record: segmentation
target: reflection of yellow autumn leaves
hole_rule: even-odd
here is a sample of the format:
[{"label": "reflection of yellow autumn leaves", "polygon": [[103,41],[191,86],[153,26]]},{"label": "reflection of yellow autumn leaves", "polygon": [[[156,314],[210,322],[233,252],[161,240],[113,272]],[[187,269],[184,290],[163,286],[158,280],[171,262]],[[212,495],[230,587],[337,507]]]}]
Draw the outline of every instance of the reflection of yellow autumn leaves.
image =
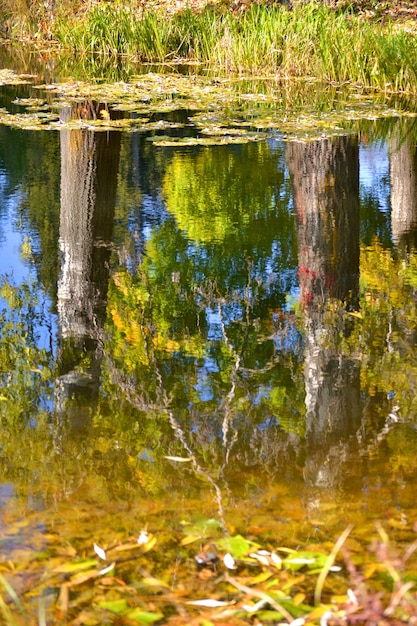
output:
[{"label": "reflection of yellow autumn leaves", "polygon": [[404,298],[404,289],[407,289],[407,277],[408,269],[401,261],[394,259],[390,250],[384,249],[378,241],[375,241],[372,246],[361,251],[361,268],[360,281],[364,297],[364,304],[368,305],[371,309],[376,308],[379,310],[394,306],[400,306]]},{"label": "reflection of yellow autumn leaves", "polygon": [[362,321],[354,337],[357,347],[361,348],[363,366],[361,372],[361,386],[371,396],[379,392],[387,393],[393,390],[397,394],[401,394],[404,399],[408,397],[410,404],[414,404],[414,395],[411,391],[417,381],[417,362],[412,338],[417,328],[417,314],[414,297],[414,292],[417,285],[417,257],[415,253],[409,255],[406,260],[396,257],[391,250],[384,249],[378,241],[374,241],[372,246],[361,250],[361,305]]},{"label": "reflection of yellow autumn leaves", "polygon": [[201,357],[204,353],[204,347],[201,342],[200,336],[193,337],[185,334],[178,338],[173,338],[170,321],[164,318],[164,306],[148,306],[150,297],[143,282],[127,273],[119,273],[114,276],[110,292],[109,305],[108,309],[111,322],[115,331],[113,335],[113,352],[116,358],[123,357],[126,366],[130,360],[132,367],[135,361],[143,365],[149,365],[149,352],[155,350],[168,353],[181,352],[194,357]]}]

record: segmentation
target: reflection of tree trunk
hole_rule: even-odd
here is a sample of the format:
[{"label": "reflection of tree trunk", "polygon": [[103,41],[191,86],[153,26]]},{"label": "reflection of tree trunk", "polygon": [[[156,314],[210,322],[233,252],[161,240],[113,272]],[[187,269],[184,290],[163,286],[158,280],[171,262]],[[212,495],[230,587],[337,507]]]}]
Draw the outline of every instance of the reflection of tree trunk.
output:
[{"label": "reflection of tree trunk", "polygon": [[[61,197],[60,230],[61,274],[58,286],[58,310],[61,340],[61,373],[57,393],[57,408],[60,413],[66,398],[87,396],[91,400],[97,395],[101,363],[101,354],[97,338],[105,319],[110,251],[113,224],[120,143],[120,132],[95,132],[84,130],[62,130],[61,135]],[[85,365],[83,372],[77,371],[81,362]]]},{"label": "reflection of tree trunk", "polygon": [[409,136],[403,139],[396,135],[390,140],[390,171],[391,193],[391,220],[393,239],[396,244],[407,251],[417,247],[417,151],[415,143]]},{"label": "reflection of tree trunk", "polygon": [[340,352],[340,338],[348,333],[344,308],[356,308],[358,302],[359,276],[359,155],[357,141],[349,137],[342,137],[332,141],[326,140],[304,144],[292,143],[287,146],[287,159],[293,185],[294,201],[298,217],[300,297],[303,305],[305,325],[305,373],[307,420],[306,425],[306,444],[307,448],[306,475],[316,485],[329,486],[338,483],[343,459],[347,452],[346,443],[359,426],[360,418],[359,393],[359,370],[355,362]]}]

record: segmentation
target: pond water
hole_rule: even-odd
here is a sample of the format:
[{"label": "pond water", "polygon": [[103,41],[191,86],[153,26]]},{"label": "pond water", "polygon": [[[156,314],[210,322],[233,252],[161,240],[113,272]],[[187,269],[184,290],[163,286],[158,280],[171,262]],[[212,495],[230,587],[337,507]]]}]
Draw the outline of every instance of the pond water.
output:
[{"label": "pond water", "polygon": [[[249,128],[255,114],[241,114],[231,133],[215,108],[221,140],[207,145],[182,140],[201,137],[201,112],[176,106],[173,111],[146,111],[148,128],[119,130],[89,125],[88,120],[125,120],[142,116],[108,108],[105,100],[74,99],[59,106],[57,129],[32,130],[16,118],[7,126],[6,116],[19,115],[22,107],[16,98],[44,97],[27,85],[2,87],[1,102],[6,109],[0,129],[0,373],[0,570],[21,597],[45,596],[59,572],[68,577],[74,559],[95,556],[92,546],[125,546],[144,530],[158,540],[146,556],[146,566],[130,563],[118,572],[125,584],[149,575],[162,577],[174,590],[202,592],[207,582],[194,576],[193,556],[209,538],[239,534],[268,547],[330,546],[350,522],[354,525],[352,548],[361,551],[379,521],[400,542],[414,539],[417,430],[416,378],[417,282],[417,134],[414,118],[395,113],[351,120],[336,132],[297,136],[264,123],[257,139],[239,143],[236,128]],[[94,591],[71,603],[61,590],[58,605],[80,623],[112,623],[111,617],[80,617]]]}]

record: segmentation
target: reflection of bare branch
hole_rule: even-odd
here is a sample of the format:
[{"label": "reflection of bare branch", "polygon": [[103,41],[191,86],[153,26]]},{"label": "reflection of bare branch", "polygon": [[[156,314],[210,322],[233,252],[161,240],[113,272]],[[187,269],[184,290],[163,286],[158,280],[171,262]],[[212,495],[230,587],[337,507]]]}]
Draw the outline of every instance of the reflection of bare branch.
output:
[{"label": "reflection of bare branch", "polygon": [[[252,263],[250,258],[247,263],[248,276],[244,296],[239,298],[238,302],[242,304],[245,313],[244,331],[239,350],[236,348],[229,336],[224,312],[224,308],[228,303],[224,297],[216,292],[216,286],[210,283],[205,290],[201,285],[196,290],[206,306],[217,311],[223,342],[227,347],[233,360],[229,376],[230,388],[227,394],[212,415],[218,416],[222,414],[222,440],[224,455],[222,470],[228,465],[232,449],[238,440],[239,434],[238,430],[233,427],[233,418],[232,409],[239,386],[245,380],[245,376],[250,375],[258,376],[273,369],[281,358],[281,354],[274,354],[263,368],[256,369],[244,367],[242,363],[249,336],[250,328],[256,324],[253,313]],[[272,334],[265,337],[263,341],[274,341],[274,347],[279,335],[284,350],[285,338],[292,323],[285,323],[284,327],[276,328]]]},{"label": "reflection of bare branch", "polygon": [[228,463],[231,450],[237,439],[238,435],[236,428],[228,445],[228,434],[232,424],[231,409],[231,405],[236,393],[237,379],[237,375],[240,368],[241,358],[236,352],[227,335],[221,304],[220,300],[218,303],[218,312],[224,340],[230,351],[233,355],[235,363],[232,369],[231,377],[231,388],[224,401],[221,408],[224,410],[224,417],[222,425],[223,443],[226,452],[223,467]]},{"label": "reflection of bare branch", "polygon": [[220,487],[209,474],[198,462],[195,454],[188,442],[184,431],[177,419],[176,419],[165,390],[163,386],[163,382],[155,356],[152,349],[152,361],[159,384],[159,388],[160,402],[156,403],[147,402],[137,393],[133,382],[123,375],[117,366],[106,352],[105,358],[107,365],[112,377],[112,382],[116,385],[123,391],[128,402],[138,410],[146,412],[163,412],[167,414],[171,426],[175,437],[179,441],[190,458],[194,471],[198,474],[202,475],[213,488],[215,492],[218,509],[219,519],[225,529],[224,508],[222,502],[222,492]]},{"label": "reflection of bare branch", "polygon": [[105,355],[105,360],[108,370],[111,375],[112,381],[125,395],[126,399],[132,406],[141,411],[146,412],[156,412],[161,410],[160,404],[146,401],[136,392],[135,383],[128,377],[122,374],[120,370],[106,350]]},{"label": "reflection of bare branch", "polygon": [[222,501],[223,499],[222,492],[219,486],[210,475],[198,462],[194,453],[187,441],[187,439],[183,429],[178,421],[175,417],[170,405],[163,383],[163,381],[155,355],[154,351],[152,346],[151,354],[147,356],[151,356],[159,384],[159,390],[161,395],[164,408],[168,415],[171,426],[175,435],[191,458],[192,465],[195,472],[205,477],[205,478],[211,485],[215,491],[218,508],[218,515],[224,529],[226,529],[226,524],[224,516],[224,509]]},{"label": "reflection of bare branch", "polygon": [[195,472],[202,475],[211,485],[215,491],[218,508],[218,515],[224,529],[226,529],[226,524],[224,515],[223,498],[222,492],[220,487],[212,477],[202,467],[197,461],[192,450],[188,444],[183,430],[174,415],[172,409],[166,409],[168,413],[170,423],[176,437],[182,444],[185,449],[189,454],[191,459],[193,468]]},{"label": "reflection of bare branch", "polygon": [[224,412],[224,417],[222,425],[223,443],[225,451],[225,456],[222,470],[228,464],[231,451],[238,438],[238,431],[235,429],[228,443],[228,434],[233,425],[233,419],[231,415],[231,410],[232,402],[235,397],[238,380],[238,374],[241,369],[241,362],[245,346],[247,342],[249,330],[251,323],[251,304],[250,299],[251,277],[252,262],[248,259],[248,278],[245,290],[245,304],[246,320],[244,336],[241,347],[240,354],[237,353],[227,334],[221,304],[221,300],[218,301],[218,313],[224,341],[234,358],[234,365],[230,376],[231,384],[230,390],[222,404]]}]

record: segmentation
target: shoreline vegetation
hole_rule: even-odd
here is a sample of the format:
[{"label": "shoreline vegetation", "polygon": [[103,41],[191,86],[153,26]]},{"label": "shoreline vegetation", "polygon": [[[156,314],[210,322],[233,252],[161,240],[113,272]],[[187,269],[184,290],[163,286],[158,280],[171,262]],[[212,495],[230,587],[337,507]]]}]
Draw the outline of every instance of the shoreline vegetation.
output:
[{"label": "shoreline vegetation", "polygon": [[268,1],[239,0],[235,2],[175,1],[169,2],[105,1],[87,2],[78,6],[58,0],[54,3],[39,3],[20,0],[17,6],[12,0],[3,0],[0,7],[3,40],[22,41],[27,45],[81,58],[105,57],[110,63],[122,59],[139,63],[197,64],[217,72],[241,75],[274,75],[284,79],[311,78],[324,82],[343,83],[392,92],[416,93],[417,89],[417,30],[414,12],[397,13],[397,17],[382,4],[374,1],[339,2],[332,6],[323,1],[303,2],[296,0],[293,7]]}]

